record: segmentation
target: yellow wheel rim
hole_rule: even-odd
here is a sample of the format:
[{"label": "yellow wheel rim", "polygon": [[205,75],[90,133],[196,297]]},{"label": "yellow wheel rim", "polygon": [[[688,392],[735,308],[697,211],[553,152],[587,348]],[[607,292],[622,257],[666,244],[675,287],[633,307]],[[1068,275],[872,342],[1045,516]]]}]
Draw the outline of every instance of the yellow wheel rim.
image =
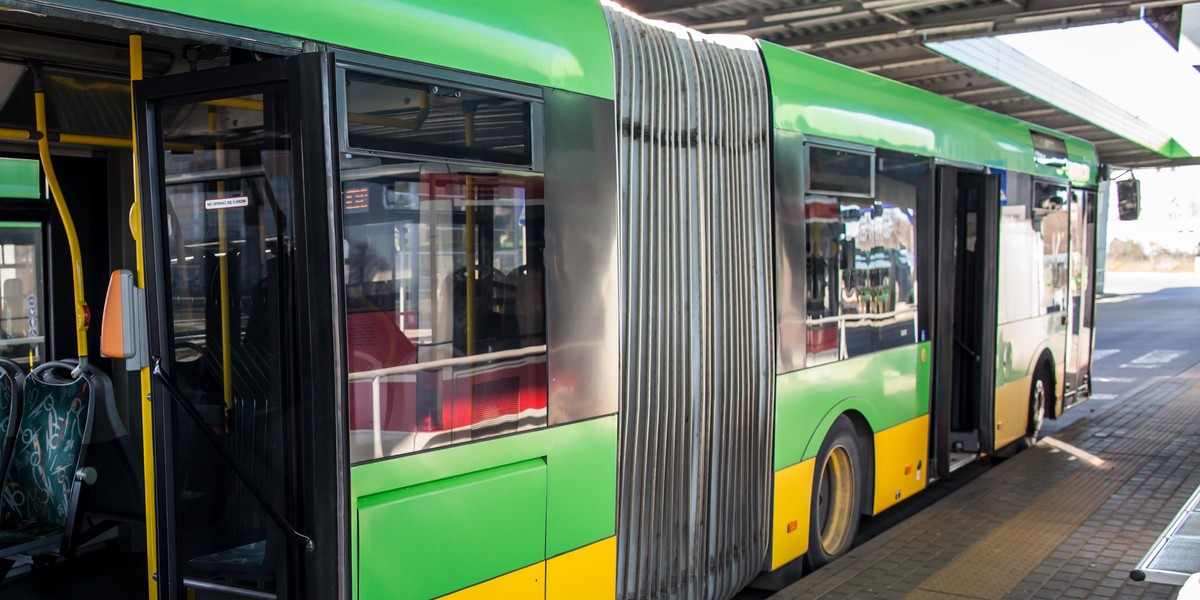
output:
[{"label": "yellow wheel rim", "polygon": [[841,553],[849,543],[848,535],[854,518],[853,507],[855,481],[854,466],[847,450],[843,445],[832,448],[824,463],[818,491],[818,530],[820,543],[825,554],[831,556]]}]

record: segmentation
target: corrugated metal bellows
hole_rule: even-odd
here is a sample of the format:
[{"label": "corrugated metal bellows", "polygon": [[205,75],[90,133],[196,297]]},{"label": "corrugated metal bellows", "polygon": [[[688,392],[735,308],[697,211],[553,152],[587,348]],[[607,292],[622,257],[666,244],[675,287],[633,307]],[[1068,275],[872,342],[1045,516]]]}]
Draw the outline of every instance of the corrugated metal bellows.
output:
[{"label": "corrugated metal bellows", "polygon": [[607,2],[605,6],[613,36],[617,74],[618,168],[621,209],[623,311],[618,534],[618,598],[727,598],[760,571],[769,541],[774,352],[770,249],[769,102],[765,72],[756,45],[746,38],[720,38],[644,19]]}]

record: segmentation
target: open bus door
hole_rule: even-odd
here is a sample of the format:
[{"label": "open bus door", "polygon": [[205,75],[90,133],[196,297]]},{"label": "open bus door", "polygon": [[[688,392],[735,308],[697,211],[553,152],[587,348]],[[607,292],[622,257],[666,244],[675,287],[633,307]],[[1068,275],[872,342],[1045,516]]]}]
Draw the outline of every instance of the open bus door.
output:
[{"label": "open bus door", "polygon": [[1071,302],[1069,311],[1070,325],[1069,329],[1063,401],[1064,409],[1083,400],[1090,391],[1090,381],[1096,270],[1097,195],[1095,191],[1073,189],[1070,194],[1068,211],[1070,223],[1068,296]]},{"label": "open bus door", "polygon": [[331,191],[331,58],[313,53],[142,81],[135,88],[146,257],[150,352],[157,364],[153,388],[160,593],[163,598],[333,598],[346,595],[345,472],[337,406],[341,397],[331,326],[335,301],[329,220],[338,213]]},{"label": "open bus door", "polygon": [[937,229],[935,256],[936,292],[932,411],[934,416],[933,439],[936,476],[945,478],[955,469],[993,450],[994,396],[999,209],[999,176],[948,166],[938,168]]}]

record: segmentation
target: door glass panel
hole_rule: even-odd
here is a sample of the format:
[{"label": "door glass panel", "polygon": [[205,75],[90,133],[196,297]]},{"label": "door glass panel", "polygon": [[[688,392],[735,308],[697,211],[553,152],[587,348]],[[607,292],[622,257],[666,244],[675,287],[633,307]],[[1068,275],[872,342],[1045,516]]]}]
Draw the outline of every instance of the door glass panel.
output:
[{"label": "door glass panel", "polygon": [[[257,94],[198,102],[163,102],[158,115],[163,138],[164,224],[167,263],[169,327],[168,372],[203,415],[207,427],[216,434],[277,507],[284,506],[285,419],[292,412],[291,395],[285,393],[287,363],[281,355],[281,333],[288,306],[279,293],[286,279],[292,205],[292,160],[285,101],[280,94]],[[282,587],[281,535],[262,507],[184,412],[176,410],[171,424],[174,522],[165,524],[176,532],[176,571],[188,580],[288,594]]]},{"label": "door glass panel", "polygon": [[45,337],[42,292],[44,288],[43,267],[43,225],[39,222],[0,222],[0,355],[26,365],[37,364],[45,360]]}]

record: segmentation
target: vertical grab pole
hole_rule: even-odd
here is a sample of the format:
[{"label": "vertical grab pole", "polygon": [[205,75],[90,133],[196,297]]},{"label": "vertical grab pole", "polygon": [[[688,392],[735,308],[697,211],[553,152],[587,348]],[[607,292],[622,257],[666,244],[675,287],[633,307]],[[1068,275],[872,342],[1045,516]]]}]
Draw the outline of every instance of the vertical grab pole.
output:
[{"label": "vertical grab pole", "polygon": [[[476,259],[475,228],[475,206],[473,202],[474,188],[472,175],[468,173],[465,178],[465,197],[464,201],[465,215],[465,230],[464,234],[465,248],[465,274],[467,336],[466,343],[466,356],[475,356],[476,338],[477,334],[476,325],[476,278],[479,271],[475,263]],[[464,115],[465,131],[465,145],[469,148],[473,146],[474,130],[474,113],[467,111]]]},{"label": "vertical grab pole", "polygon": [[[146,528],[148,598],[155,600],[159,597],[157,582],[158,563],[157,548],[157,528],[154,460],[153,449],[153,423],[151,411],[151,376],[149,367],[145,366],[140,369],[143,471]],[[129,220],[129,228],[135,243],[138,288],[145,289],[144,248],[141,224],[142,212],[137,134],[137,114],[132,92],[133,84],[143,78],[142,49],[142,37],[138,35],[129,35],[131,116],[133,120],[132,127],[133,200]]]},{"label": "vertical grab pole", "polygon": [[79,376],[87,367],[88,361],[87,338],[87,330],[90,323],[90,312],[84,296],[82,272],[82,259],[75,227],[54,170],[51,158],[48,139],[44,89],[40,65],[31,64],[31,69],[34,75],[35,115],[38,137],[37,144],[42,167],[47,179],[54,202],[65,230],[71,257],[75,318],[76,337],[79,362],[72,375]]},{"label": "vertical grab pole", "polygon": [[[228,430],[229,417],[232,410],[232,362],[229,296],[228,247],[227,227],[225,210],[217,210],[218,228],[218,254],[220,297],[223,390],[225,430]],[[223,152],[223,143],[219,141],[215,143],[215,158],[217,170],[226,167]],[[210,106],[208,114],[208,128],[210,134],[215,134],[217,129],[217,115],[215,106]],[[217,181],[217,197],[224,197],[224,181]]]}]

